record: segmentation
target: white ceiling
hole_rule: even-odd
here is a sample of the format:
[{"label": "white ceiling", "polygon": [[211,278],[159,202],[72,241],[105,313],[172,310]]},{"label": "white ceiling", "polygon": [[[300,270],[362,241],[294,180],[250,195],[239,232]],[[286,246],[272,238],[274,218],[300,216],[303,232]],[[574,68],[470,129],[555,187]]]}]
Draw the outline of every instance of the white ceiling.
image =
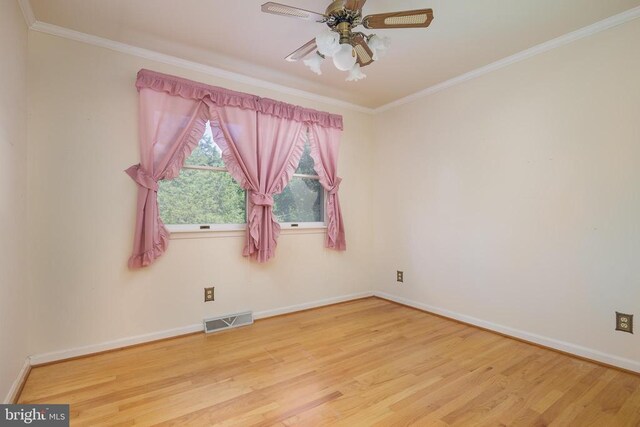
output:
[{"label": "white ceiling", "polygon": [[[429,29],[409,29],[377,30],[392,38],[392,47],[385,57],[364,69],[368,77],[358,82],[345,82],[346,73],[337,71],[331,64],[324,64],[322,76],[313,75],[302,63],[287,63],[283,58],[327,27],[322,24],[261,13],[260,6],[264,0],[30,0],[37,20],[261,79],[368,107],[375,108],[554,38],[640,5],[639,0],[369,0],[364,9],[364,14],[432,7],[435,18]],[[283,3],[322,13],[330,0],[278,0]]]}]

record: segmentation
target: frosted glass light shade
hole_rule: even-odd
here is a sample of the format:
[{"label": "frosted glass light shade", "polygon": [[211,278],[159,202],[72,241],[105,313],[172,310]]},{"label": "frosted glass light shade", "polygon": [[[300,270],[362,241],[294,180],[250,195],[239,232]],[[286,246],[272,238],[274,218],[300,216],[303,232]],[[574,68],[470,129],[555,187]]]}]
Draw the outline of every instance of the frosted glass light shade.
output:
[{"label": "frosted glass light shade", "polygon": [[370,38],[367,43],[373,54],[372,59],[377,61],[387,51],[390,45],[390,39],[387,37],[381,37],[374,34]]},{"label": "frosted glass light shade", "polygon": [[336,68],[342,71],[348,71],[352,69],[356,62],[356,58],[354,48],[349,44],[340,44],[340,48],[333,56],[333,61]]},{"label": "frosted glass light shade", "polygon": [[318,52],[324,56],[332,56],[340,49],[339,38],[340,37],[338,33],[329,30],[322,33],[315,37]]},{"label": "frosted glass light shade", "polygon": [[323,59],[320,55],[316,54],[313,55],[313,56],[308,59],[303,60],[304,65],[306,65],[310,70],[319,75],[322,75],[321,66]]},{"label": "frosted glass light shade", "polygon": [[350,69],[349,75],[346,79],[346,81],[357,81],[366,78],[366,76],[361,70],[361,69],[360,65],[356,63],[351,70]]}]

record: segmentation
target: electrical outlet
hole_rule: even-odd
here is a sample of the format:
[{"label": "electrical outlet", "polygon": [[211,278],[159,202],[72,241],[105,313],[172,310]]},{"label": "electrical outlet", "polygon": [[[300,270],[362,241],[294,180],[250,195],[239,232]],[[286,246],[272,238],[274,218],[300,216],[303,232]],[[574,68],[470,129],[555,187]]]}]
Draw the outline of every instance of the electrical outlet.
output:
[{"label": "electrical outlet", "polygon": [[403,271],[397,271],[397,282],[403,282]]},{"label": "electrical outlet", "polygon": [[631,333],[633,333],[633,315],[629,314],[622,313],[616,312],[616,330]]},{"label": "electrical outlet", "polygon": [[208,302],[213,301],[215,300],[214,295],[214,287],[210,287],[208,288],[204,288],[204,302]]}]

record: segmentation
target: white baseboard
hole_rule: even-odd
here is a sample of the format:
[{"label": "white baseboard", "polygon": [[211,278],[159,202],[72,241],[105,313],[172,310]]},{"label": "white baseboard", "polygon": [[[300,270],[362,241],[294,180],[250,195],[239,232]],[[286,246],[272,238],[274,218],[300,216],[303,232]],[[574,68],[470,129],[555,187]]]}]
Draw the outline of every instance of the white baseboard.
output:
[{"label": "white baseboard", "polygon": [[270,317],[310,309],[338,303],[373,296],[373,292],[369,291],[362,292],[324,299],[285,307],[257,312],[254,312],[254,318],[258,319]]},{"label": "white baseboard", "polygon": [[6,396],[4,400],[4,404],[13,404],[17,396],[17,395],[25,381],[28,374],[31,368],[30,359],[27,357],[16,379],[13,383]]},{"label": "white baseboard", "polygon": [[42,364],[101,352],[143,343],[178,336],[203,330],[203,324],[199,323],[182,327],[119,339],[75,348],[46,353],[38,355],[33,355],[29,358],[32,366],[36,366]]},{"label": "white baseboard", "polygon": [[[130,346],[191,333],[198,332],[203,330],[203,323],[198,323],[177,328],[124,338],[96,344],[30,356],[29,358],[31,366],[35,366],[43,364],[62,360]],[[373,292],[363,292],[335,297],[269,310],[254,312],[254,318],[257,319],[270,317],[337,303],[366,297],[373,296]]]},{"label": "white baseboard", "polygon": [[531,333],[451,311],[386,293],[381,291],[373,291],[375,296],[449,318],[457,320],[513,337],[588,359],[614,366],[631,371],[640,373],[640,362],[620,357],[577,345]]}]

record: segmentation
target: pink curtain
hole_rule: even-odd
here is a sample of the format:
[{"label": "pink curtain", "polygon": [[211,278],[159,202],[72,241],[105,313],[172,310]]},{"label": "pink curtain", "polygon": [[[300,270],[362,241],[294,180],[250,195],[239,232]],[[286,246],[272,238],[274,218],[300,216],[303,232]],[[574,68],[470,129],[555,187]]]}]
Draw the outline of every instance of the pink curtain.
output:
[{"label": "pink curtain", "polygon": [[232,107],[221,109],[214,107],[212,111],[211,125],[215,141],[222,150],[223,161],[233,177],[248,193],[247,216],[247,235],[243,254],[264,263],[274,256],[280,227],[273,214],[274,194],[279,194],[286,186],[297,168],[304,146],[302,131],[305,127],[304,123],[291,120],[285,120],[259,112],[248,111]]},{"label": "pink curtain", "polygon": [[326,217],[327,215],[327,231],[325,245],[328,248],[342,251],[346,250],[346,245],[344,225],[340,205],[338,193],[341,179],[337,174],[338,153],[340,140],[340,131],[337,129],[321,127],[313,124],[310,130],[310,141],[311,155],[314,161],[314,167],[320,179],[320,183],[327,192]]},{"label": "pink curtain", "polygon": [[187,156],[193,151],[204,132],[208,115],[206,105],[197,100],[187,99],[148,89],[141,89],[139,95],[139,129],[140,163],[127,169],[126,173],[138,184],[137,212],[133,254],[129,260],[129,268],[139,268],[149,265],[166,250],[168,239],[168,232],[160,219],[157,200],[158,181],[162,179],[173,179],[178,175]]},{"label": "pink curtain", "polygon": [[167,248],[168,233],[159,216],[157,200],[158,180],[175,178],[203,134],[206,123],[210,119],[216,142],[223,151],[223,161],[236,181],[248,192],[248,223],[244,255],[264,262],[273,257],[280,228],[272,213],[273,195],[281,192],[290,180],[299,162],[303,149],[302,133],[308,126],[312,127],[315,137],[312,151],[321,182],[330,194],[327,204],[328,226],[327,247],[344,250],[344,232],[337,194],[339,182],[336,171],[339,136],[342,126],[342,117],[244,93],[236,92],[146,70],[140,70],[136,83],[140,97],[140,113],[139,133],[141,162],[126,171],[138,185],[137,215],[133,254],[129,261],[130,268],[138,268],[152,264]]}]

